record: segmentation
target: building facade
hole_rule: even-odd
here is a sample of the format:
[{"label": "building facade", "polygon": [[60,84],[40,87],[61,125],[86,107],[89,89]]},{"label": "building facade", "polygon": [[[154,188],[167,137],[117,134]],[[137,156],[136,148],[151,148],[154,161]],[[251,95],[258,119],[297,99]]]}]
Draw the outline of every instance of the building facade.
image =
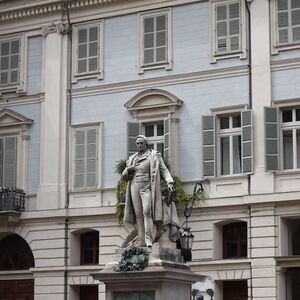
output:
[{"label": "building facade", "polygon": [[11,299],[12,295],[21,299],[50,300],[105,299],[104,286],[94,281],[90,274],[99,270],[112,259],[116,250],[121,247],[132,228],[118,222],[116,215],[116,187],[119,177],[115,170],[117,161],[126,159],[135,148],[134,138],[139,132],[148,136],[151,146],[162,153],[173,173],[180,177],[186,190],[191,193],[196,182],[202,181],[206,197],[194,207],[190,222],[195,238],[191,270],[206,276],[206,280],[195,284],[198,298],[210,299],[206,289],[214,290],[214,300],[299,300],[300,249],[300,0],[47,0],[2,1],[0,5],[0,181],[2,185],[0,215],[0,299]]}]

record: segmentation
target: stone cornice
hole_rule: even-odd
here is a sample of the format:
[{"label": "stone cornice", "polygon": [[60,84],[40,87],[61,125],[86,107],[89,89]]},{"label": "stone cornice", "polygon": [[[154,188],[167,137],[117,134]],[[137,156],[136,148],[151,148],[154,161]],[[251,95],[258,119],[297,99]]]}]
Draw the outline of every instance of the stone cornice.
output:
[{"label": "stone cornice", "polygon": [[[0,22],[5,21],[22,18],[29,17],[51,13],[60,12],[65,12],[66,8],[65,3],[67,1],[57,0],[37,0],[35,1],[12,1],[6,4],[0,4]],[[68,0],[68,9],[75,9],[92,6],[99,5],[106,5],[110,3],[117,2],[124,2],[129,0]]]}]

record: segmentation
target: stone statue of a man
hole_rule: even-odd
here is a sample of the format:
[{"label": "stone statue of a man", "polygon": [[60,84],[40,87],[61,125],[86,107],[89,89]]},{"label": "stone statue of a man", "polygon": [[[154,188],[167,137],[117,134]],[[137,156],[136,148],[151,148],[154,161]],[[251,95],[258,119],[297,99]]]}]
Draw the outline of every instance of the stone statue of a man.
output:
[{"label": "stone statue of a man", "polygon": [[[131,156],[126,163],[126,167],[122,174],[123,180],[128,181],[126,193],[126,198],[124,216],[124,221],[136,225],[138,235],[132,243],[136,246],[143,246],[152,247],[152,244],[158,240],[162,234],[163,225],[166,219],[164,215],[166,203],[163,203],[160,184],[161,184],[161,177],[167,183],[169,192],[174,192],[174,181],[169,171],[164,163],[160,153],[149,148],[148,140],[145,136],[141,135],[136,137],[136,144],[138,152]],[[174,222],[178,222],[177,214],[175,210],[176,214]],[[169,213],[167,219],[172,218]],[[175,207],[174,203],[170,204]]]}]

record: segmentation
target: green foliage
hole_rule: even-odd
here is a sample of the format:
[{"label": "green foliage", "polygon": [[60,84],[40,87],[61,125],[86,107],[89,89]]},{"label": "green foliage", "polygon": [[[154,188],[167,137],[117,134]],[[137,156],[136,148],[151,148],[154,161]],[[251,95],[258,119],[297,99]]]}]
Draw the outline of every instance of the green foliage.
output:
[{"label": "green foliage", "polygon": [[115,268],[114,270],[117,272],[126,271],[141,271],[145,269],[148,265],[149,257],[148,253],[142,248],[138,248],[138,247],[133,246],[125,249],[122,253],[122,257],[119,263]]},{"label": "green foliage", "polygon": [[126,167],[126,160],[120,160],[118,161],[117,162],[115,168],[116,174],[117,172],[120,176]]}]

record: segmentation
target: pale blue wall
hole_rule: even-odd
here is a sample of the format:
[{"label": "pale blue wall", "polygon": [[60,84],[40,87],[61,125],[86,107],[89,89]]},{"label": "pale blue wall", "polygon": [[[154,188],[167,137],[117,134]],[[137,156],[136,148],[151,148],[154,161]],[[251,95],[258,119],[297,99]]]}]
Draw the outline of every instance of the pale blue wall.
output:
[{"label": "pale blue wall", "polygon": [[172,22],[172,31],[173,69],[167,71],[163,69],[155,70],[149,70],[142,74],[138,74],[138,15],[134,14],[104,19],[104,80],[98,80],[94,79],[88,80],[81,80],[76,84],[74,84],[74,88],[107,84],[151,78],[156,77],[180,74],[222,68],[247,64],[247,60],[241,60],[237,58],[221,60],[214,64],[210,64],[209,49],[209,6],[208,2],[201,2],[193,4],[184,5],[171,8]]},{"label": "pale blue wall", "polygon": [[41,92],[42,69],[42,57],[43,59],[42,50],[42,37],[40,36],[36,36],[28,38],[28,44],[27,77],[27,91],[28,95],[36,94]]},{"label": "pale blue wall", "polygon": [[[179,111],[178,138],[179,164],[179,174],[182,180],[197,180],[201,178],[201,115],[210,113],[209,109],[214,107],[227,106],[238,104],[244,104],[248,102],[248,76],[238,76],[236,77],[213,80],[201,81],[190,83],[169,85],[160,88],[172,93],[184,102]],[[81,124],[93,122],[104,122],[103,151],[103,181],[104,187],[114,187],[118,179],[118,175],[114,173],[114,169],[116,161],[126,158],[127,152],[127,121],[133,121],[131,114],[127,112],[124,104],[135,95],[142,90],[138,90],[78,98],[74,98],[72,104],[72,124]],[[195,169],[195,165],[200,166]]]},{"label": "pale blue wall", "polygon": [[276,71],[272,72],[272,100],[282,100],[296,98],[300,98],[300,68],[294,68],[296,69],[291,69]]}]

